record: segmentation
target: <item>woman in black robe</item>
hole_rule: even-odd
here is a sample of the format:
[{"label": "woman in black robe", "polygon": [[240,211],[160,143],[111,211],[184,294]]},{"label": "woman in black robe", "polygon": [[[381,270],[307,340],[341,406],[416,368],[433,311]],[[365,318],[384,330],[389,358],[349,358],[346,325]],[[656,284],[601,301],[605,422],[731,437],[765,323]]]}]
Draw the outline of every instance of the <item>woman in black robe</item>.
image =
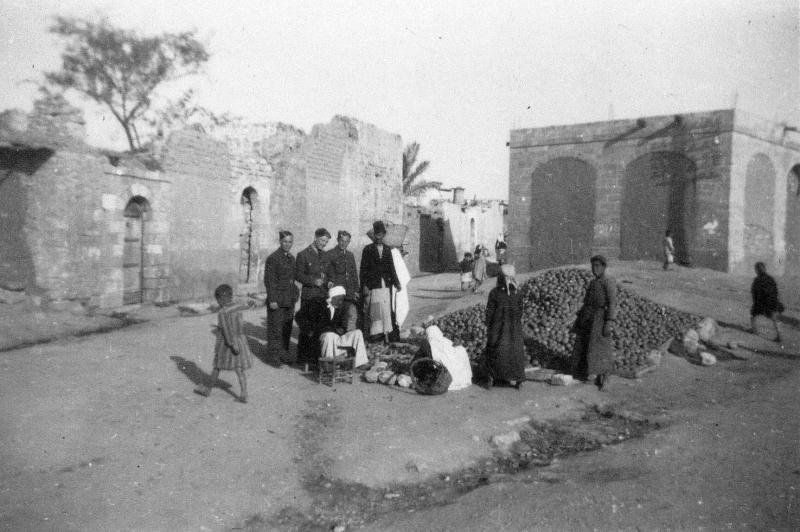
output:
[{"label": "woman in black robe", "polygon": [[488,297],[486,313],[487,336],[486,363],[488,373],[487,388],[491,388],[495,381],[505,381],[518,389],[525,378],[526,355],[523,340],[522,320],[523,302],[517,287],[513,265],[503,264],[501,268],[496,287],[491,290]]}]

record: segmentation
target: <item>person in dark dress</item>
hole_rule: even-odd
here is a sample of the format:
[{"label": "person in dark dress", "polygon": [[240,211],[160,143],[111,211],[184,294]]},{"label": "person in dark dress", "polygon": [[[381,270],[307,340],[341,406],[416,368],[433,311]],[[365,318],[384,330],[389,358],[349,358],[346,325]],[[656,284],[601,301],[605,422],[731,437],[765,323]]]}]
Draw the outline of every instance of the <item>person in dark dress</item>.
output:
[{"label": "person in dark dress", "polygon": [[294,309],[299,293],[294,281],[295,259],[290,250],[293,244],[293,234],[288,231],[279,231],[280,247],[266,259],[264,281],[267,293],[267,349],[271,360],[278,365],[288,357],[293,321]]},{"label": "person in dark dress", "polygon": [[327,262],[327,277],[331,285],[344,287],[346,292],[342,304],[348,316],[347,330],[354,330],[358,325],[358,305],[360,298],[360,282],[354,254],[346,249],[351,241],[351,234],[341,229],[337,235],[337,245],[326,253],[325,258]]},{"label": "person in dark dress", "polygon": [[327,311],[327,294],[329,286],[327,279],[327,263],[324,250],[330,238],[330,234],[325,228],[318,228],[315,232],[315,238],[312,244],[298,254],[295,266],[295,280],[301,284],[300,307],[296,319],[299,327],[297,364],[305,367],[306,372],[309,365],[316,365],[319,354],[319,331],[314,327],[306,328],[304,318],[324,315]]},{"label": "person in dark dress", "polygon": [[364,335],[372,341],[383,339],[384,343],[389,343],[389,334],[396,335],[398,329],[392,306],[392,291],[398,291],[402,288],[395,269],[390,246],[382,242],[387,232],[383,221],[374,221],[373,226],[373,242],[363,248],[360,267],[362,298],[364,302],[364,326],[365,330]]},{"label": "person in dark dress", "polygon": [[525,367],[527,360],[523,339],[522,321],[523,303],[515,278],[515,270],[513,265],[503,264],[498,275],[497,286],[490,291],[488,298],[486,312],[487,338],[486,354],[487,388],[491,388],[496,381],[505,381],[518,389],[525,378]]},{"label": "person in dark dress", "polygon": [[595,384],[601,391],[606,384],[614,362],[613,325],[616,319],[617,309],[617,285],[614,279],[605,275],[607,262],[604,256],[596,255],[590,259],[592,272],[594,277],[587,286],[585,297],[573,328],[576,335],[574,354],[575,365],[573,374],[577,380],[587,381],[590,375],[595,375]]},{"label": "person in dark dress", "polygon": [[757,316],[762,315],[768,318],[772,321],[776,335],[776,342],[782,342],[777,323],[777,317],[784,309],[784,305],[780,302],[777,285],[773,277],[766,273],[766,265],[762,262],[756,262],[755,267],[756,277],[753,281],[751,287],[751,292],[753,303],[751,310],[751,333],[757,334],[756,321]]}]

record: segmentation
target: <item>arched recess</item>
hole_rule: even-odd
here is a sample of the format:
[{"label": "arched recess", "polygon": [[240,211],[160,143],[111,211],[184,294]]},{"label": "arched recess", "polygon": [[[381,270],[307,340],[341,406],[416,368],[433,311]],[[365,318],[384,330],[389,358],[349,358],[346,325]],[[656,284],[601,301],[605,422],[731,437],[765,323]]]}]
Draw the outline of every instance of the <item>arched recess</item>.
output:
[{"label": "arched recess", "polygon": [[800,275],[800,164],[796,164],[790,171],[787,180],[787,194],[786,215],[785,232],[786,254],[786,266],[785,271],[787,275]]},{"label": "arched recess", "polygon": [[626,166],[623,184],[620,229],[620,258],[627,260],[663,260],[663,241],[666,231],[670,229],[675,247],[675,260],[681,263],[689,263],[693,241],[696,193],[696,165],[684,155],[676,152],[652,152],[635,159]]},{"label": "arched recess", "polygon": [[477,229],[476,222],[475,218],[470,218],[470,228],[469,247],[468,251],[472,252],[476,248],[477,244]]},{"label": "arched recess", "polygon": [[255,280],[258,275],[257,235],[255,233],[258,198],[256,190],[249,186],[243,190],[240,199],[240,203],[242,208],[243,222],[243,228],[240,237],[239,247],[240,251],[239,272],[239,280],[243,283],[248,283]]},{"label": "arched recess", "polygon": [[594,236],[596,170],[586,162],[579,159],[566,157],[554,159],[538,166],[532,174],[530,240],[532,248],[531,266],[536,269],[566,264],[585,263],[591,255]]},{"label": "arched recess", "polygon": [[760,153],[753,156],[748,163],[746,172],[745,185],[744,218],[745,222],[744,233],[744,250],[745,262],[752,265],[756,262],[765,262],[769,267],[773,267],[774,241],[774,206],[776,171],[772,162],[767,155]]},{"label": "arched recess", "polygon": [[124,210],[125,226],[125,231],[123,251],[123,304],[134,304],[143,302],[144,285],[145,247],[144,243],[147,232],[147,223],[151,218],[151,209],[148,201],[143,196],[134,196],[129,201]]}]

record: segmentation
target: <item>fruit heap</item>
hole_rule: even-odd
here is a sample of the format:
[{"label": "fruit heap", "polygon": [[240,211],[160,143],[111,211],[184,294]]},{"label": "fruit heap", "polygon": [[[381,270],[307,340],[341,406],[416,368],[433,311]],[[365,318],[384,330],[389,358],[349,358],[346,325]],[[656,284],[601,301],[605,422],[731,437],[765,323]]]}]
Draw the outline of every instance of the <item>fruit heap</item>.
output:
[{"label": "fruit heap", "polygon": [[[548,367],[567,369],[571,366],[575,335],[570,331],[583,300],[587,284],[593,276],[587,269],[559,269],[549,271],[526,282],[519,288],[523,299],[523,328],[528,355]],[[616,350],[615,372],[627,376],[646,364],[646,356],[649,350],[658,348],[666,340],[680,335],[699,321],[699,317],[652,302],[620,287],[618,291],[618,314],[613,336]],[[474,362],[482,353],[486,343],[485,306],[483,304],[448,314],[433,321],[443,332],[446,337],[463,343]]]}]

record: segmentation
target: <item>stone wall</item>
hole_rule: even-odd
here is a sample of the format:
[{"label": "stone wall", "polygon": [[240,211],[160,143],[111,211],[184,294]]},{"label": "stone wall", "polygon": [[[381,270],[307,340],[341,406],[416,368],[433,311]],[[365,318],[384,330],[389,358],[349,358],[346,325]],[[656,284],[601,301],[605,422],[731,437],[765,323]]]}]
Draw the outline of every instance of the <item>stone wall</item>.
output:
[{"label": "stone wall", "polygon": [[[744,243],[734,235],[729,244],[729,215],[731,230],[741,231],[737,217],[744,207],[743,192],[738,195],[731,186],[734,145],[734,111],[724,110],[701,113],[510,131],[509,255],[521,269],[534,269],[576,262],[584,262],[591,253],[602,253],[612,258],[660,260],[660,243],[666,229],[671,229],[679,248],[678,259],[686,263],[723,270],[730,269],[729,254],[735,263]],[[574,228],[589,223],[593,226],[590,237]],[[575,245],[565,246],[565,237]],[[584,201],[593,194],[593,201]]]}]

